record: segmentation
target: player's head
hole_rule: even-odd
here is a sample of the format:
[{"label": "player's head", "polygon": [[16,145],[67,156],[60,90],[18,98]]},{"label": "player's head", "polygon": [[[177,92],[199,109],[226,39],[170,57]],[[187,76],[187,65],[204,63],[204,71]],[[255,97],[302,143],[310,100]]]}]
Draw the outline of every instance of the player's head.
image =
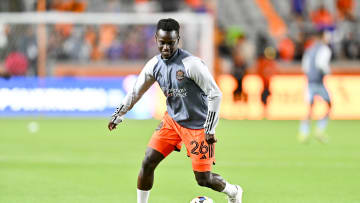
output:
[{"label": "player's head", "polygon": [[330,41],[331,36],[330,32],[325,29],[319,29],[316,34],[318,39],[319,39],[325,43],[328,44]]},{"label": "player's head", "polygon": [[157,26],[157,30],[155,36],[158,48],[161,54],[162,58],[167,59],[168,59],[174,54],[178,47],[180,37],[179,34],[180,25],[179,24],[176,20],[169,18],[167,19],[162,19],[158,22]]}]

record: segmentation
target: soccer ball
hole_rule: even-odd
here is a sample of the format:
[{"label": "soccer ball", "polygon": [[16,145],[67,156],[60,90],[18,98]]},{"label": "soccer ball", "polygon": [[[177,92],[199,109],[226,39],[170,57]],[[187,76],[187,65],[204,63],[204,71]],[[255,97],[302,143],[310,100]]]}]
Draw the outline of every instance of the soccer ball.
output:
[{"label": "soccer ball", "polygon": [[198,197],[197,197],[190,201],[192,202],[189,203],[214,203],[214,201],[208,197],[204,196],[200,196]]}]

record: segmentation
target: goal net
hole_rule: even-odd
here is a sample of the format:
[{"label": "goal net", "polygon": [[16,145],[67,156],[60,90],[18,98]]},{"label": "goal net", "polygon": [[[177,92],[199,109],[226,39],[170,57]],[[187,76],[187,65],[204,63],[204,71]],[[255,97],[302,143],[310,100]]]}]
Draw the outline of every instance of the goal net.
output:
[{"label": "goal net", "polygon": [[213,18],[207,14],[183,13],[148,13],[144,14],[134,13],[71,13],[49,12],[27,12],[25,13],[0,13],[0,55],[1,67],[10,69],[15,74],[22,75],[25,71],[27,75],[54,76],[57,68],[66,66],[73,68],[90,67],[95,66],[105,68],[110,67],[119,69],[133,67],[140,69],[148,59],[158,53],[154,37],[157,20],[170,17],[178,20],[181,25],[180,35],[181,39],[180,47],[185,49],[197,56],[201,57],[211,70],[213,69]]}]

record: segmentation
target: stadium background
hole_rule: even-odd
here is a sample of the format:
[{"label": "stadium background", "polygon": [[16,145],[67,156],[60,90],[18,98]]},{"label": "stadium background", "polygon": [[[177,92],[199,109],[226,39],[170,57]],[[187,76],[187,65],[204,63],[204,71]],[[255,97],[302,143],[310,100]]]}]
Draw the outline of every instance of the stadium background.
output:
[{"label": "stadium background", "polygon": [[[360,99],[360,2],[356,0],[323,0],[319,1],[301,0],[230,0],[224,1],[203,0],[1,0],[0,5],[0,126],[0,202],[135,202],[136,178],[146,144],[165,109],[165,99],[158,87],[154,85],[127,116],[126,122],[115,132],[109,133],[106,129],[108,118],[134,82],[145,62],[157,52],[154,39],[155,23],[162,17],[174,17],[181,22],[182,47],[203,58],[213,73],[223,93],[221,108],[221,119],[217,132],[220,141],[217,147],[217,164],[214,168],[228,179],[244,186],[248,191],[245,201],[254,202],[360,202],[360,198],[357,192],[359,176],[356,172],[360,169],[359,139]],[[299,122],[306,115],[307,109],[305,98],[306,80],[300,68],[303,51],[312,43],[314,30],[325,28],[331,33],[331,47],[333,54],[331,63],[332,73],[325,81],[334,104],[328,132],[331,139],[327,146],[314,142],[304,146],[297,143],[296,138]],[[212,197],[217,202],[224,202],[223,196],[205,189],[197,187],[192,175],[189,161],[182,152],[173,155],[161,165],[157,173],[155,186],[150,198],[151,202],[187,202],[194,197],[202,194]],[[317,99],[314,118],[319,118],[325,111],[326,105]],[[239,72],[244,75],[242,94],[234,93]],[[269,84],[270,95],[264,105],[263,84]]]}]

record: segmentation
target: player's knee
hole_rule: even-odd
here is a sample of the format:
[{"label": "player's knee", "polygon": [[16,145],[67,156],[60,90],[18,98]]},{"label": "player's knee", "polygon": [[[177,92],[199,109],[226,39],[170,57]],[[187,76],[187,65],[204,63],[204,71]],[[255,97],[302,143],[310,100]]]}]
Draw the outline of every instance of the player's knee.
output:
[{"label": "player's knee", "polygon": [[210,185],[210,179],[208,178],[203,177],[201,178],[196,178],[196,180],[199,186],[205,187],[209,187]]},{"label": "player's knee", "polygon": [[330,100],[328,102],[327,100],[328,107],[331,108],[332,106],[332,104]]},{"label": "player's knee", "polygon": [[150,157],[146,156],[143,161],[142,164],[143,171],[144,170],[154,170],[156,168],[157,164],[157,163],[154,162]]}]

